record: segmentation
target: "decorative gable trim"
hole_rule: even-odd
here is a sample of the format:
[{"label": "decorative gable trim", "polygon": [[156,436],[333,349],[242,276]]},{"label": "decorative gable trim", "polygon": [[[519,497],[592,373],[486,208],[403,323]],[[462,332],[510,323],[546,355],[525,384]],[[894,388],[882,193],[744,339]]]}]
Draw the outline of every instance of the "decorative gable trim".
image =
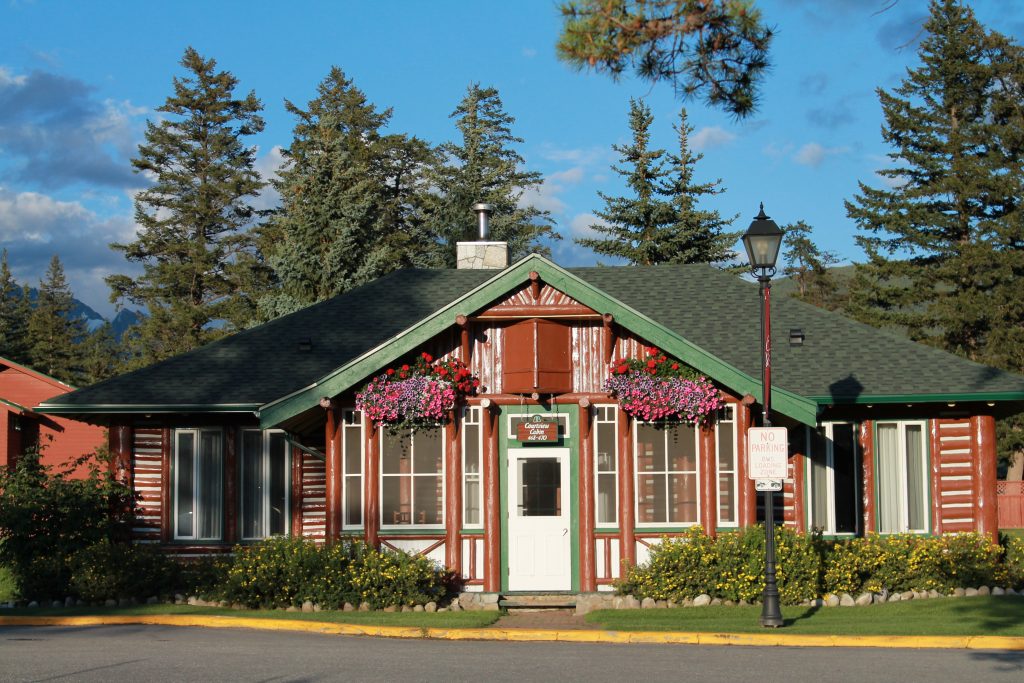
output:
[{"label": "decorative gable trim", "polygon": [[[740,395],[760,393],[761,382],[737,369],[543,257],[533,253],[424,319],[300,390],[262,406],[257,412],[262,428],[271,428],[317,405],[321,397],[338,395],[455,324],[456,318],[487,309],[491,303],[511,292],[526,291],[529,297],[531,284],[521,291],[524,283],[542,281],[546,287],[559,292],[595,312],[611,313],[617,323],[639,335]],[[815,425],[818,411],[817,402],[778,388],[773,388],[773,409],[808,425]]]}]

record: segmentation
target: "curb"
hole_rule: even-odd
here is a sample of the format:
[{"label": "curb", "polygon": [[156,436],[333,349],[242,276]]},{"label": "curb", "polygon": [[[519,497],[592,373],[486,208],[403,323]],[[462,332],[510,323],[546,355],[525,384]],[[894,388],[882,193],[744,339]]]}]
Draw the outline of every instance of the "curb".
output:
[{"label": "curb", "polygon": [[850,647],[867,648],[1024,650],[1024,637],[996,636],[863,636],[795,635],[770,633],[734,634],[724,633],[616,631],[473,628],[459,629],[383,626],[307,621],[214,616],[154,615],[150,616],[0,617],[0,626],[89,626],[112,625],[157,625],[214,628],[242,628],[272,631],[306,632],[339,635],[453,640],[531,641],[590,643],[620,643],[812,647]]}]

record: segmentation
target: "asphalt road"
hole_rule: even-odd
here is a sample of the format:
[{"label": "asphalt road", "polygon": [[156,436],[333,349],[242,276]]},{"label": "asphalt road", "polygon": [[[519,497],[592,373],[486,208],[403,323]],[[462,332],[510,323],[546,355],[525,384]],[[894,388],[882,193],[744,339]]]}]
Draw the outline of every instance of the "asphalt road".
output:
[{"label": "asphalt road", "polygon": [[690,681],[818,683],[826,681],[886,682],[1024,681],[1024,652],[820,648],[491,642],[406,640],[234,629],[209,629],[160,626],[106,626],[98,627],[0,627],[0,681],[348,681],[472,681],[476,683],[496,681],[617,681]]}]

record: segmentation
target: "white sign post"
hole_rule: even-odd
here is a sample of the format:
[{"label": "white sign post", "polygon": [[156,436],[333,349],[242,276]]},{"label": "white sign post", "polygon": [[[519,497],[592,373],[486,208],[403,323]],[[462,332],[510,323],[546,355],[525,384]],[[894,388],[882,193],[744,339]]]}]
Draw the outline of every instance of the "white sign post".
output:
[{"label": "white sign post", "polygon": [[748,478],[755,480],[755,488],[759,491],[781,491],[783,481],[788,475],[788,435],[785,427],[753,427],[748,430]]}]

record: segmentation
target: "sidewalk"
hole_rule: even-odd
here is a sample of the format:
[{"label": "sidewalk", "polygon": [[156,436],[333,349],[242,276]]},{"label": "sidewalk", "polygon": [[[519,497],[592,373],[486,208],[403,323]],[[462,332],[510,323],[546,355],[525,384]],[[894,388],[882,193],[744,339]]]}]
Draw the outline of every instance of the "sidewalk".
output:
[{"label": "sidewalk", "polygon": [[750,634],[610,631],[595,628],[571,614],[562,615],[528,613],[504,618],[491,627],[460,629],[380,626],[240,617],[176,615],[45,617],[0,616],[0,626],[57,626],[76,627],[131,624],[215,628],[236,628],[398,638],[427,638],[447,640],[547,641],[572,642],[767,646],[1009,650],[1024,651],[1024,637],[980,636],[842,636],[787,634],[783,629]]}]

